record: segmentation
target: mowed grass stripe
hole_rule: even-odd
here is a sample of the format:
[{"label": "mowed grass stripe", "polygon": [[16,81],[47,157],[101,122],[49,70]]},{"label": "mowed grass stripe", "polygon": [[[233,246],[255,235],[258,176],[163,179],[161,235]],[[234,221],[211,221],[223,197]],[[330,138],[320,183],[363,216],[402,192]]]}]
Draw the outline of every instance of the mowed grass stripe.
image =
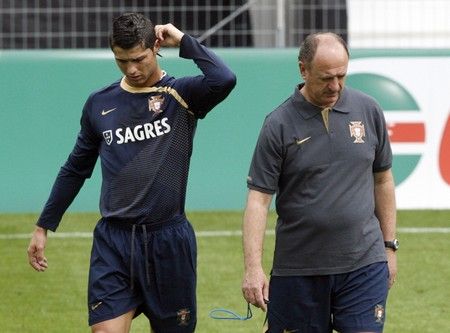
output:
[{"label": "mowed grass stripe", "polygon": [[[400,233],[424,234],[433,233],[450,233],[450,228],[440,227],[401,227],[396,230]],[[196,234],[197,237],[230,237],[241,236],[242,232],[239,230],[218,230],[214,231],[197,231]],[[67,238],[71,239],[82,238],[92,238],[92,232],[58,232],[54,233],[49,233],[49,238]],[[0,234],[0,240],[28,239],[32,234],[18,233],[16,234]],[[272,230],[267,230],[266,233],[268,235],[274,235],[276,231]]]}]

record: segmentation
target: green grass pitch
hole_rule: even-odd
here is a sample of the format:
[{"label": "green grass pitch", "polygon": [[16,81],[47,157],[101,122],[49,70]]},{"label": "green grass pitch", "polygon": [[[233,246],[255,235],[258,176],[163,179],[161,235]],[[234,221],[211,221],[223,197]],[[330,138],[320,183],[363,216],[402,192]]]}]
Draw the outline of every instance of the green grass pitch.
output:
[{"label": "green grass pitch", "polygon": [[[27,262],[26,250],[29,240],[28,235],[32,230],[37,216],[33,214],[0,214],[0,252],[1,256],[0,275],[0,331],[7,333],[91,332],[87,326],[86,289],[90,249],[92,239],[88,237],[60,238],[50,236],[46,251],[50,267],[45,273],[34,272]],[[450,331],[450,219],[450,211],[398,211],[398,237],[402,244],[398,253],[399,273],[396,284],[390,292],[387,309],[387,322],[384,333],[430,333]],[[241,294],[241,280],[243,270],[241,236],[204,236],[204,231],[230,230],[240,230],[242,212],[192,212],[187,214],[198,234],[198,318],[197,333],[231,332],[236,333],[262,332],[264,315],[259,309],[253,308],[254,317],[247,321],[214,320],[208,317],[209,311],[217,307],[224,307],[245,316],[246,304]],[[98,217],[94,214],[69,213],[65,217],[57,232],[91,232]],[[264,264],[268,273],[270,269],[274,242],[274,235],[266,235]],[[140,316],[133,323],[132,332],[148,332],[146,317]],[[405,229],[410,228],[442,228],[418,232]],[[275,217],[272,213],[268,228],[273,230]]]}]

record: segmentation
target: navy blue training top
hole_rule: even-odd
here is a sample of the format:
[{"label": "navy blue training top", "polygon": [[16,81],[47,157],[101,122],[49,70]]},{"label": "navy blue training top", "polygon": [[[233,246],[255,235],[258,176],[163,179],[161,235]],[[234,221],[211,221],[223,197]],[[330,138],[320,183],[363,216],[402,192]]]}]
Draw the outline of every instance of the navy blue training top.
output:
[{"label": "navy blue training top", "polygon": [[58,174],[49,198],[37,223],[38,226],[55,231],[64,213],[76,196],[86,179],[90,177],[99,155],[101,160],[102,180],[100,210],[102,217],[148,224],[163,222],[184,214],[184,208],[188,174],[194,134],[198,119],[202,118],[228,95],[236,84],[236,77],[226,65],[212,52],[201,45],[192,36],[184,35],[180,44],[180,57],[193,60],[204,74],[199,76],[175,78],[165,74],[153,87],[137,88],[131,87],[122,79],[90,95],[84,106],[81,119],[81,128],[72,152]]}]

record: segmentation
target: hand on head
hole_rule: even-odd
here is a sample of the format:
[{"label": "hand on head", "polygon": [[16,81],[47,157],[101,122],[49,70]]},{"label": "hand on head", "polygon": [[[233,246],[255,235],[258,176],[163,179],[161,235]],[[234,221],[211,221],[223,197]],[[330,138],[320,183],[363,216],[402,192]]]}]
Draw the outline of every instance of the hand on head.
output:
[{"label": "hand on head", "polygon": [[173,24],[169,23],[170,24],[160,25],[156,25],[155,28],[155,33],[158,40],[160,44],[160,46],[167,47],[175,47],[179,46],[184,33],[177,29]]}]

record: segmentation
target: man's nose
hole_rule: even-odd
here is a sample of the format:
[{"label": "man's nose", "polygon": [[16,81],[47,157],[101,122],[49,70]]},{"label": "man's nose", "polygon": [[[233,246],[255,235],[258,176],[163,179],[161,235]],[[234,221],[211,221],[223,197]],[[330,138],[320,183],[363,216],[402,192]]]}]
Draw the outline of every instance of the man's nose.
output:
[{"label": "man's nose", "polygon": [[340,90],[340,82],[339,78],[335,77],[329,82],[328,87],[331,91],[335,92]]},{"label": "man's nose", "polygon": [[126,67],[125,72],[126,70],[126,75],[134,75],[137,71],[137,66],[131,62],[127,64]]}]

